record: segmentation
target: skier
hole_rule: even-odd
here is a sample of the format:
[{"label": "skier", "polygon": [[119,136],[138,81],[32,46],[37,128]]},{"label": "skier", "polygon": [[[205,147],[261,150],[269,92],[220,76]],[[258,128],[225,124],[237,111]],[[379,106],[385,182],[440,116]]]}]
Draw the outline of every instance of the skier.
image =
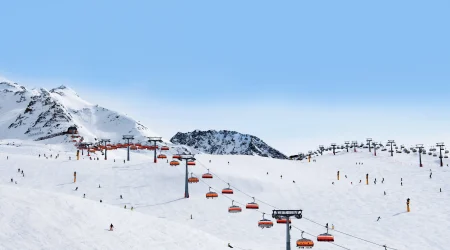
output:
[{"label": "skier", "polygon": [[41,157],[40,153],[39,155],[39,159]]},{"label": "skier", "polygon": [[228,243],[228,247],[231,248],[233,248],[230,243]]},{"label": "skier", "polygon": [[281,180],[282,179],[282,175],[280,175]]},{"label": "skier", "polygon": [[98,187],[99,188],[101,188],[100,183]]},{"label": "skier", "polygon": [[20,168],[19,167],[18,172],[20,172]]},{"label": "skier", "polygon": [[123,199],[122,196],[123,195],[120,195],[120,199]]},{"label": "skier", "polygon": [[133,211],[134,207],[131,207],[131,211]]},{"label": "skier", "polygon": [[209,160],[209,163],[211,163],[211,160]]},{"label": "skier", "polygon": [[23,170],[21,172],[23,175]]},{"label": "skier", "polygon": [[75,190],[76,192],[78,189],[78,187],[76,187]]},{"label": "skier", "polygon": [[102,200],[100,200],[100,203],[102,203]]},{"label": "skier", "polygon": [[83,194],[83,198],[85,198],[85,194]]},{"label": "skier", "polygon": [[110,230],[108,231],[113,231],[114,226],[113,225],[112,223],[110,226]]},{"label": "skier", "polygon": [[11,184],[13,182],[13,178],[11,178]]},{"label": "skier", "polygon": [[403,186],[403,185],[401,181],[401,186]]},{"label": "skier", "polygon": [[125,164],[125,160],[123,160],[124,165]]},{"label": "skier", "polygon": [[430,180],[432,177],[432,171],[429,176]]},{"label": "skier", "polygon": [[229,162],[228,160],[228,164],[229,166]]},{"label": "skier", "polygon": [[379,216],[377,220],[378,221],[382,218]]},{"label": "skier", "polygon": [[442,191],[440,187],[440,192],[442,192]]},{"label": "skier", "polygon": [[362,181],[361,179],[359,183],[363,182]]},{"label": "skier", "polygon": [[334,182],[332,182],[332,185],[334,185]]},{"label": "skier", "polygon": [[124,209],[126,209],[126,205],[125,204]]},{"label": "skier", "polygon": [[347,178],[347,175],[345,175],[345,178]]},{"label": "skier", "polygon": [[384,195],[386,195],[386,191],[384,191]]},{"label": "skier", "polygon": [[384,176],[382,179],[382,183],[384,183]]},{"label": "skier", "polygon": [[295,180],[293,180],[293,183],[295,183]]}]

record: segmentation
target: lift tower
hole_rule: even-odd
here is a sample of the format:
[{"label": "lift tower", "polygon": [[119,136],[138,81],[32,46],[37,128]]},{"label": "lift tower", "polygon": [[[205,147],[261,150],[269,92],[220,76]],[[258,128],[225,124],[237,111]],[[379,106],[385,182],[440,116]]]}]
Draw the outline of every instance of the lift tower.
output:
[{"label": "lift tower", "polygon": [[[87,156],[90,156],[90,152],[89,150],[91,145],[92,147],[92,143],[88,142],[84,142],[84,143],[79,144],[82,145],[83,149],[84,147],[87,148]],[[83,150],[82,153],[83,155]]]},{"label": "lift tower", "polygon": [[127,161],[130,161],[130,141],[134,140],[134,136],[132,135],[123,135],[123,140],[126,140],[127,142]]},{"label": "lift tower", "polygon": [[107,160],[107,146],[106,146],[108,142],[109,144],[110,140],[111,139],[102,139],[98,142],[103,143],[104,143],[105,151],[105,155],[104,159]]},{"label": "lift tower", "polygon": [[443,142],[439,143],[437,143],[436,146],[440,148],[440,157],[439,155],[440,161],[440,166],[443,167],[443,160],[442,151],[444,146],[445,146]]},{"label": "lift tower", "polygon": [[298,219],[301,219],[302,217],[302,210],[273,210],[272,217],[278,220],[279,219],[286,219],[286,250],[290,250],[291,249],[290,240],[290,217],[294,217]]},{"label": "lift tower", "polygon": [[352,141],[352,145],[354,149],[354,152],[357,152],[356,149],[358,142],[356,141]]},{"label": "lift tower", "polygon": [[319,151],[321,155],[323,155],[324,147],[323,145],[319,145]]},{"label": "lift tower", "polygon": [[416,147],[419,151],[418,150],[419,154],[419,161],[420,167],[423,167],[421,156],[423,148],[424,148],[423,144],[417,144]]},{"label": "lift tower", "polygon": [[376,148],[378,144],[377,142],[373,142],[372,144],[374,147],[374,156],[377,156],[376,152]]},{"label": "lift tower", "polygon": [[371,144],[372,138],[367,138],[366,140],[369,148],[369,152],[371,152]]},{"label": "lift tower", "polygon": [[391,156],[393,156],[393,151],[394,153],[393,149],[393,145],[395,142],[395,140],[388,140],[387,144],[390,144],[391,151],[390,149]]},{"label": "lift tower", "polygon": [[195,161],[194,155],[180,155],[180,161],[185,161],[185,193],[184,198],[189,198],[188,180],[188,161]]},{"label": "lift tower", "polygon": [[163,142],[162,139],[162,137],[148,137],[148,142],[152,143],[153,141],[154,155],[154,163],[157,163],[156,150],[157,146],[156,145],[157,142]]},{"label": "lift tower", "polygon": [[349,141],[345,141],[346,149],[348,153],[350,151],[348,150],[350,142]]},{"label": "lift tower", "polygon": [[332,143],[331,145],[333,150],[333,155],[335,155],[335,153],[336,143]]}]

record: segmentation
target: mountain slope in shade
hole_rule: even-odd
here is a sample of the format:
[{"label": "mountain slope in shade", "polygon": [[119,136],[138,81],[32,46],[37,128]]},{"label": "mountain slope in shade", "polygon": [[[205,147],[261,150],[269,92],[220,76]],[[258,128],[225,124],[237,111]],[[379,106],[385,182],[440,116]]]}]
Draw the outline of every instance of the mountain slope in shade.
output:
[{"label": "mountain slope in shade", "polygon": [[242,134],[235,131],[219,130],[221,131],[211,130],[206,131],[194,130],[196,131],[185,133],[178,132],[170,141],[175,144],[186,145],[205,153],[220,155],[256,155],[266,157],[281,159],[287,159],[287,156],[283,154],[279,151],[271,147],[256,136],[246,134]]}]

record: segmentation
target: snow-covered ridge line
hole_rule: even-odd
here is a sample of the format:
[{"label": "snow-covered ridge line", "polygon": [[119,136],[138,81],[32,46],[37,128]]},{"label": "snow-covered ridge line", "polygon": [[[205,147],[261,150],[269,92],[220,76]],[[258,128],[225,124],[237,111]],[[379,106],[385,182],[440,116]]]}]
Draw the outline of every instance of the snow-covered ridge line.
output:
[{"label": "snow-covered ridge line", "polygon": [[[90,142],[94,142],[102,138],[106,138],[117,142],[122,141],[122,136],[129,134],[134,135],[137,141],[146,141],[146,137],[159,135],[149,130],[148,127],[128,116],[88,102],[84,100],[73,90],[63,85],[49,90],[42,88],[29,90],[23,86],[16,83],[4,82],[0,82],[0,139],[12,139],[33,140],[55,134],[66,132],[69,127],[77,127],[79,134],[83,136],[85,141]],[[69,142],[59,140],[58,143],[65,142]]]}]

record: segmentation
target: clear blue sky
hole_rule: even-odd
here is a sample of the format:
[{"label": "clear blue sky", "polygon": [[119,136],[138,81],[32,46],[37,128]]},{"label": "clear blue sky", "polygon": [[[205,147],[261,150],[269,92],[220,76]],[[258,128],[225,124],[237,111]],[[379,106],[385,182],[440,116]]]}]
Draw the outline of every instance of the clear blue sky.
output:
[{"label": "clear blue sky", "polygon": [[[412,126],[416,129],[428,125],[438,127],[449,124],[449,118],[441,118],[440,114],[449,115],[450,79],[450,0],[418,1],[414,0],[282,1],[170,1],[1,1],[0,75],[24,84],[48,87],[67,84],[90,101],[131,114],[164,136],[169,137],[175,132],[196,129],[234,129],[257,135],[287,153],[314,146],[318,140],[339,140],[350,137],[393,137]],[[389,117],[397,127],[392,133],[362,130],[362,124],[372,124]],[[414,114],[417,110],[427,110],[418,118]],[[323,123],[340,123],[336,128]],[[408,117],[397,116],[394,111]]]}]

